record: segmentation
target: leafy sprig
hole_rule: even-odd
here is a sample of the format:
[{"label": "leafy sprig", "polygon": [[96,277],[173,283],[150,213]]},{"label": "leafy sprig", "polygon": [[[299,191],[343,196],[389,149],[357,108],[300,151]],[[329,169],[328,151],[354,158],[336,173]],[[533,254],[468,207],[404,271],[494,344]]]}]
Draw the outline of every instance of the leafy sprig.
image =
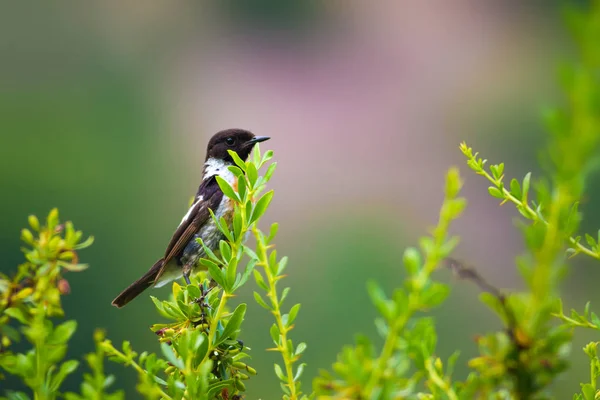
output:
[{"label": "leafy sprig", "polygon": [[[18,267],[16,274],[11,277],[0,273],[0,368],[5,371],[22,379],[23,383],[31,389],[36,399],[55,399],[58,395],[65,379],[76,370],[79,364],[78,360],[65,360],[67,345],[77,326],[76,321],[71,320],[57,324],[53,319],[64,315],[61,303],[61,296],[70,292],[69,284],[63,276],[68,272],[83,271],[87,266],[78,262],[78,251],[91,245],[93,241],[92,237],[82,241],[83,233],[75,229],[71,222],[60,224],[58,210],[53,208],[47,216],[45,225],[41,225],[37,217],[29,216],[28,220],[30,228],[21,230],[21,238],[26,245],[23,249],[26,261]],[[21,341],[24,337],[32,347],[25,352],[13,352],[12,343]],[[9,397],[24,399],[30,398],[26,393],[9,393]]]},{"label": "leafy sprig", "polygon": [[[527,173],[521,182],[513,177],[508,186],[505,184],[504,163],[490,165],[489,170],[485,168],[487,160],[479,157],[479,153],[475,152],[463,142],[460,146],[460,150],[467,158],[467,165],[478,174],[483,176],[493,185],[487,189],[490,195],[501,200],[501,204],[509,202],[515,205],[520,214],[530,221],[548,226],[548,210],[546,206],[549,202],[550,196],[547,184],[541,181],[536,184],[533,189],[537,201],[533,200],[531,178],[531,173]],[[566,236],[570,246],[567,250],[570,255],[585,254],[596,259],[600,259],[600,248],[598,244],[600,240],[600,229],[596,238],[586,233],[584,237],[589,247],[583,244],[581,236]],[[579,202],[573,202],[570,207],[570,211],[563,222],[565,226],[565,232],[571,232],[580,223]]]},{"label": "leafy sprig", "polygon": [[[435,356],[436,334],[432,318],[416,316],[422,312],[438,306],[448,297],[449,287],[430,278],[432,274],[450,254],[458,243],[458,238],[448,233],[451,222],[460,216],[466,205],[465,199],[458,196],[462,183],[457,169],[452,167],[447,174],[445,195],[437,226],[431,231],[431,235],[420,238],[420,249],[412,248],[405,250],[403,259],[407,275],[404,286],[396,289],[391,297],[387,297],[381,287],[374,282],[368,282],[368,292],[380,315],[376,322],[379,334],[385,339],[380,354],[375,355],[374,347],[366,337],[358,335],[355,347],[345,347],[333,366],[334,374],[324,371],[314,382],[315,392],[325,398],[403,398],[417,392],[416,385],[424,379],[430,393],[419,393],[424,398],[443,398],[457,399],[458,395],[450,377],[458,354],[450,358],[445,369],[442,360]],[[409,374],[411,362],[417,371]]]}]

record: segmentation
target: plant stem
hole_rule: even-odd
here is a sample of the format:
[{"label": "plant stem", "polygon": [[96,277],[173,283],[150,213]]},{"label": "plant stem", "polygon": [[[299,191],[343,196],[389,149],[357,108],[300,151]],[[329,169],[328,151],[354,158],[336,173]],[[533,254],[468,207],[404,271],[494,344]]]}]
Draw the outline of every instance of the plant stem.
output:
[{"label": "plant stem", "polygon": [[266,247],[263,239],[255,225],[251,229],[257,241],[258,256],[260,261],[256,264],[263,266],[267,279],[269,289],[267,293],[272,305],[272,312],[275,318],[280,334],[280,339],[276,349],[282,354],[287,380],[287,385],[290,391],[290,400],[296,400],[298,397],[294,380],[293,369],[293,361],[290,356],[292,349],[288,349],[288,341],[287,337],[288,329],[283,322],[280,306],[277,293],[276,284],[279,278],[273,274],[269,265],[269,260]]},{"label": "plant stem", "polygon": [[370,378],[363,392],[364,398],[369,398],[374,389],[379,383],[379,382],[396,347],[400,332],[401,332],[412,315],[413,311],[410,306],[410,300],[409,302],[409,309],[403,314],[401,319],[396,320],[392,327],[390,329],[386,337],[382,351],[378,359],[376,368],[374,368]]},{"label": "plant stem", "polygon": [[[37,308],[37,315],[35,315],[31,328],[39,333],[35,338],[34,343],[36,359],[36,372],[35,385],[32,389],[34,390],[34,400],[44,400],[52,398],[48,396],[45,387],[45,380],[47,373],[45,350],[46,348],[45,343],[47,335],[44,326],[44,321],[46,317],[44,306],[40,304]],[[42,337],[41,332],[44,332]]]}]

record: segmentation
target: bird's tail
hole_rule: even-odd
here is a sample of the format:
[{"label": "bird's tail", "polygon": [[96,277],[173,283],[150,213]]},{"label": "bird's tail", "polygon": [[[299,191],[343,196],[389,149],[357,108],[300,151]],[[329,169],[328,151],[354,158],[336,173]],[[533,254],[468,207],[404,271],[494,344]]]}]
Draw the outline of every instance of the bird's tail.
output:
[{"label": "bird's tail", "polygon": [[125,289],[112,301],[112,305],[120,308],[124,306],[148,288],[154,285],[156,279],[162,267],[164,259],[161,258],[140,278],[134,282]]}]

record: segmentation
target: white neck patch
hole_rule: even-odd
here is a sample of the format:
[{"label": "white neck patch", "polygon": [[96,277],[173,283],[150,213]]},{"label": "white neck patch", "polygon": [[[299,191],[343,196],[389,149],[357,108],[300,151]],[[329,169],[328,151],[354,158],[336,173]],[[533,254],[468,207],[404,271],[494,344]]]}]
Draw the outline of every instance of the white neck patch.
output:
[{"label": "white neck patch", "polygon": [[213,176],[217,175],[221,177],[231,184],[234,181],[235,175],[227,168],[233,164],[227,163],[221,159],[209,158],[206,162],[204,166],[204,170],[203,181]]}]

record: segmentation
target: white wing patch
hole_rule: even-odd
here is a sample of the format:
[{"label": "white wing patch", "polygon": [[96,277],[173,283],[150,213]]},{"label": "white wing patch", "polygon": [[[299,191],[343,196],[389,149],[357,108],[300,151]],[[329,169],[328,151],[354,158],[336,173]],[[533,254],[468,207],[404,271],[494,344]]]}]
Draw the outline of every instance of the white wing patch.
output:
[{"label": "white wing patch", "polygon": [[204,196],[199,196],[199,197],[195,203],[191,206],[186,214],[185,214],[180,223],[180,225],[186,221],[189,218],[192,211],[198,204],[198,203],[202,201],[203,197]]}]

